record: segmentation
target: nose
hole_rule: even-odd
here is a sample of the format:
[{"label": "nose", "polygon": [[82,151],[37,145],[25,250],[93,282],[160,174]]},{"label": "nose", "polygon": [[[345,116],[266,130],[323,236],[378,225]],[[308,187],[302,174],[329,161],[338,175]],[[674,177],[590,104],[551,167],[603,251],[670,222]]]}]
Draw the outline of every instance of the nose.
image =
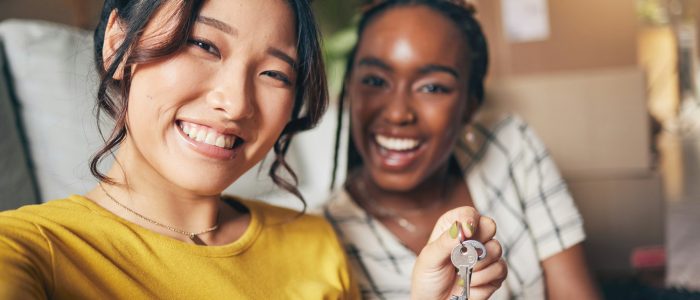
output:
[{"label": "nose", "polygon": [[251,118],[254,113],[254,108],[253,99],[254,97],[252,88],[250,87],[251,81],[246,78],[239,77],[237,78],[228,77],[222,80],[209,91],[206,97],[207,102],[211,108],[217,111],[222,112],[227,119],[232,120],[239,120]]},{"label": "nose", "polygon": [[412,124],[416,122],[417,116],[411,99],[409,93],[405,92],[399,92],[394,95],[388,102],[384,112],[384,116],[385,120],[392,124],[399,125],[403,126]]}]

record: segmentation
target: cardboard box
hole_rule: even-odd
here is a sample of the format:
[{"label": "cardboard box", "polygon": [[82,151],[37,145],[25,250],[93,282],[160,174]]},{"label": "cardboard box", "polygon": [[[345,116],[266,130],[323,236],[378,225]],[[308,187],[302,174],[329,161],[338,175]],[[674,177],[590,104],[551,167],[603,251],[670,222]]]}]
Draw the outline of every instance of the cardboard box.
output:
[{"label": "cardboard box", "polygon": [[607,174],[627,175],[632,174],[643,174],[651,168],[649,118],[647,113],[644,72],[636,68],[618,68],[616,69],[554,73],[531,76],[503,79],[489,83],[485,109],[501,111],[512,111],[523,117],[536,131],[547,146],[563,174],[568,177]]},{"label": "cardboard box", "polygon": [[615,176],[585,179],[567,180],[572,194],[583,217],[587,238],[584,244],[591,269],[599,273],[612,273],[631,272],[630,255],[633,249],[639,247],[664,244],[664,225],[665,203],[663,199],[661,177],[656,172],[649,172],[645,175],[634,177],[615,177]]}]

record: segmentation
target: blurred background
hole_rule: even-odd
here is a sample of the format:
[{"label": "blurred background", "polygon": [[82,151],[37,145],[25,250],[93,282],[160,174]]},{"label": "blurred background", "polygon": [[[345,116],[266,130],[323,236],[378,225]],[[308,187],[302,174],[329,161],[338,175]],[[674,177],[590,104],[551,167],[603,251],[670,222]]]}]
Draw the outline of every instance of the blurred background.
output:
[{"label": "blurred background", "polygon": [[[531,124],[544,141],[561,170],[584,217],[588,237],[586,245],[588,260],[609,299],[699,299],[700,285],[700,205],[700,100],[697,62],[700,31],[700,3],[696,0],[473,0],[490,44],[491,64],[484,112],[514,111]],[[95,82],[89,33],[97,21],[102,2],[94,0],[0,0],[0,47],[2,74],[0,90],[9,99],[0,108],[0,210],[28,203],[27,199],[47,200],[82,191],[92,185],[86,161],[99,142],[91,118]],[[290,154],[301,174],[301,186],[311,206],[319,204],[328,194],[335,106],[318,129],[297,139]],[[355,41],[354,22],[363,0],[324,1],[318,0],[313,2],[324,36],[332,94],[337,96],[345,55]],[[283,198],[256,169],[230,189],[284,205]],[[46,98],[51,98],[54,110],[47,109]],[[64,170],[76,178],[66,181]],[[75,134],[73,141],[64,134]],[[77,103],[75,98],[90,99]],[[51,129],[63,132],[59,137]]]}]

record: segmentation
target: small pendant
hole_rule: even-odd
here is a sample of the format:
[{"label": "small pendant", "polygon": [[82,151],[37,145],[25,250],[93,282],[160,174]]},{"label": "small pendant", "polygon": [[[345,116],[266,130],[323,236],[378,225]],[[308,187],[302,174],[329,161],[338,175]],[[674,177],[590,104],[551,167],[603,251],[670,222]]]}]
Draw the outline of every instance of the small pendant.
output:
[{"label": "small pendant", "polygon": [[414,233],[416,229],[416,226],[404,218],[398,218],[397,221],[399,225],[400,226],[406,230],[412,233]]},{"label": "small pendant", "polygon": [[189,238],[194,241],[196,237],[196,234],[192,233],[188,235]]}]

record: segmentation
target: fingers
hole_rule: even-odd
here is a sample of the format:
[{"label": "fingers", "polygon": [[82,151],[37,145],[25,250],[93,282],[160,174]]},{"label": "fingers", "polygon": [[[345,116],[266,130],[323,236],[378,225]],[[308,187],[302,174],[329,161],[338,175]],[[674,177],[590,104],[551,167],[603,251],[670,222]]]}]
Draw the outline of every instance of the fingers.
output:
[{"label": "fingers", "polygon": [[[427,272],[434,272],[446,267],[451,262],[449,262],[452,249],[458,244],[456,237],[451,234],[450,225],[439,235],[435,238],[431,237],[431,241],[422,249],[419,255],[420,259],[416,261],[416,268],[420,267]],[[451,224],[455,224],[453,220]]]},{"label": "fingers", "polygon": [[476,272],[483,269],[500,260],[502,255],[502,248],[499,241],[493,239],[488,241],[484,245],[486,249],[487,254],[485,258],[477,263],[474,268],[475,273]]},{"label": "fingers", "polygon": [[472,283],[470,286],[470,299],[489,299],[497,289],[501,286],[507,275],[507,265],[501,257],[497,262],[490,265],[481,271],[475,272],[472,275]]},{"label": "fingers", "polygon": [[463,206],[465,207],[459,207],[448,211],[441,216],[436,223],[429,239],[429,243],[433,241],[446,231],[448,231],[453,225],[456,220],[462,225],[460,229],[462,231],[464,239],[471,239],[478,227],[482,224],[480,215],[477,210],[471,207]]},{"label": "fingers", "polygon": [[504,259],[500,258],[500,259],[493,263],[478,271],[472,272],[471,285],[469,285],[473,288],[494,283],[501,283],[506,277],[508,272],[506,263]]},{"label": "fingers", "polygon": [[482,215],[479,219],[479,224],[478,226],[479,230],[477,230],[472,238],[479,241],[483,243],[493,239],[496,233],[497,228],[494,220],[490,218]]},{"label": "fingers", "polygon": [[495,282],[495,283],[482,286],[478,287],[472,287],[470,290],[470,295],[469,299],[484,300],[491,298],[491,297],[495,292],[501,286],[501,282]]}]

